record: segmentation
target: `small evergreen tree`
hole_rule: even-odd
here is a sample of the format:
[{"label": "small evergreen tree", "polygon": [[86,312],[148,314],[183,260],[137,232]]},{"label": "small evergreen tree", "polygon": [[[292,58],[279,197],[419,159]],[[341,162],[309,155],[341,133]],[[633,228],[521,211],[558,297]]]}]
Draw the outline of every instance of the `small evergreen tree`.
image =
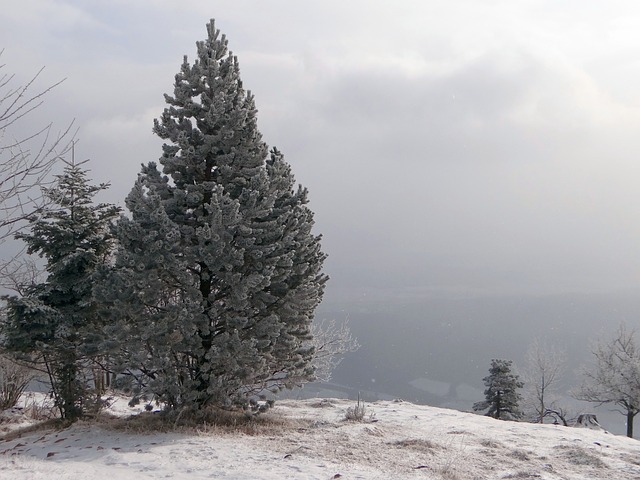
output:
[{"label": "small evergreen tree", "polygon": [[519,408],[519,403],[522,397],[517,391],[525,385],[520,381],[518,375],[511,372],[512,361],[493,359],[489,371],[489,375],[483,379],[486,388],[484,392],[486,400],[473,404],[474,411],[482,411],[487,410],[486,415],[491,416],[497,419],[504,418],[520,418],[522,414]]},{"label": "small evergreen tree", "polygon": [[36,253],[46,260],[46,281],[25,287],[23,297],[7,297],[7,318],[2,330],[2,341],[6,349],[23,355],[23,359],[43,368],[49,375],[54,398],[62,418],[73,421],[83,416],[88,402],[95,401],[95,392],[88,384],[87,373],[100,352],[100,325],[92,295],[93,276],[97,267],[106,262],[113,247],[110,225],[120,210],[111,204],[93,204],[93,197],[100,191],[108,188],[108,184],[90,185],[86,171],[73,161],[67,163],[62,174],[57,176],[54,186],[44,189],[44,194],[50,202],[40,214],[29,216],[28,230],[16,236],[27,243],[28,254]]},{"label": "small evergreen tree", "polygon": [[312,235],[313,215],[307,206],[307,190],[294,187],[294,179],[280,152],[274,149],[270,153],[258,130],[253,96],[242,88],[237,58],[227,51],[227,42],[211,21],[208,25],[208,39],[197,43],[197,58],[193,66],[185,59],[176,77],[173,96],[164,95],[168,105],[154,127],[155,133],[166,141],[160,161],[162,174],[154,162],[144,167],[126,202],[132,217],[121,219],[116,229],[119,242],[115,270],[106,274],[99,293],[116,321],[109,331],[113,337],[112,348],[118,359],[120,371],[132,380],[141,394],[149,393],[170,407],[202,408],[210,404],[221,405],[246,404],[249,397],[265,389],[290,387],[312,379],[310,325],[315,309],[320,302],[327,277],[320,272],[324,258],[318,236]]}]

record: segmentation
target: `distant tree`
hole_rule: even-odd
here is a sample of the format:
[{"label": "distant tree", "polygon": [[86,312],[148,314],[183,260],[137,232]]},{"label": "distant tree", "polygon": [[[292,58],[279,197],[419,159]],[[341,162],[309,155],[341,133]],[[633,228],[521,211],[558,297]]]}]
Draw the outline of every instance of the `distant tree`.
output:
[{"label": "distant tree", "polygon": [[549,416],[556,418],[562,417],[564,410],[556,405],[556,401],[553,396],[561,379],[565,361],[564,355],[553,348],[541,343],[539,339],[535,339],[525,355],[526,365],[523,376],[525,381],[523,404],[532,411],[537,423],[544,423],[544,418]]},{"label": "distant tree", "polygon": [[489,375],[483,379],[486,388],[484,392],[486,400],[473,404],[474,411],[482,411],[487,410],[486,415],[491,416],[497,419],[504,418],[519,418],[523,415],[518,406],[522,396],[517,392],[525,385],[519,379],[518,375],[512,373],[512,361],[506,360],[492,359],[489,371]]},{"label": "distant tree", "polygon": [[584,381],[574,396],[580,400],[591,402],[601,405],[611,404],[621,407],[620,413],[626,416],[627,429],[626,433],[628,437],[633,438],[633,425],[635,417],[640,411],[640,353],[634,337],[634,331],[627,331],[625,326],[621,325],[613,339],[608,342],[600,342],[596,344],[592,352],[595,358],[594,364],[584,369],[583,373]]},{"label": "distant tree", "polygon": [[153,129],[164,141],[161,173],[154,162],[144,166],[125,204],[132,215],[119,221],[117,229],[119,244],[114,271],[106,273],[99,295],[116,322],[110,330],[111,346],[124,379],[129,378],[139,395],[151,395],[171,408],[203,408],[209,405],[246,405],[250,397],[267,389],[274,390],[295,386],[313,379],[311,327],[314,312],[322,297],[327,277],[320,272],[325,257],[320,248],[320,237],[312,235],[313,214],[307,205],[307,191],[295,184],[290,168],[276,148],[269,152],[259,133],[253,96],[243,88],[237,58],[228,52],[227,41],[210,21],[207,40],[197,43],[197,58],[192,66],[186,59],[175,79],[174,94],[164,96],[168,105]]},{"label": "distant tree", "polygon": [[2,330],[3,347],[9,351],[22,355],[22,359],[48,372],[55,401],[62,418],[73,421],[84,415],[88,402],[96,402],[95,393],[88,384],[87,374],[100,353],[101,327],[93,297],[93,276],[97,267],[107,261],[113,247],[110,224],[119,213],[119,208],[109,204],[93,204],[93,196],[107,188],[107,184],[91,185],[81,164],[65,162],[64,172],[56,177],[56,183],[50,188],[43,189],[49,203],[37,213],[28,217],[28,230],[16,235],[27,244],[27,254],[37,254],[46,260],[46,278],[44,282],[27,285],[22,288],[24,295],[7,297],[7,318]]},{"label": "distant tree", "polygon": [[[15,84],[15,75],[4,71],[5,65],[0,63],[0,244],[12,239],[15,234],[25,227],[29,216],[43,208],[50,200],[41,194],[41,187],[52,184],[50,173],[54,165],[70,151],[73,137],[72,123],[64,130],[56,134],[51,123],[29,130],[33,123],[29,119],[32,112],[42,105],[45,97],[49,92],[61,83],[61,81],[39,90],[34,86],[43,71],[43,67],[26,84]],[[13,287],[15,278],[21,276],[22,262],[4,258],[0,260],[0,285]],[[20,125],[27,125],[21,129],[27,133],[18,133]],[[0,50],[1,57],[4,50]]]}]

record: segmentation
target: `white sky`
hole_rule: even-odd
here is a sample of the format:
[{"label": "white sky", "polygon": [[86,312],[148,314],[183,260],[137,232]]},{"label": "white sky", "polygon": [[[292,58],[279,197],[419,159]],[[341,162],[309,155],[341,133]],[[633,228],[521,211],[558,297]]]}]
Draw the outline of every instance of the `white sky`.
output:
[{"label": "white sky", "polygon": [[214,17],[240,61],[244,85],[256,94],[260,128],[267,143],[282,150],[300,182],[308,187],[324,249],[330,254],[326,269],[333,278],[325,300],[347,293],[441,292],[554,292],[640,288],[640,4],[635,1],[545,1],[511,0],[383,1],[215,0],[119,0],[103,1],[20,0],[0,8],[0,43],[6,70],[25,80],[45,64],[41,86],[68,77],[36,114],[40,122],[54,121],[61,129],[74,117],[80,128],[78,156],[91,158],[94,180],[111,182],[110,200],[120,203],[134,182],[140,164],[160,158],[160,141],[151,134],[152,121],[163,109],[163,93],[169,92],[184,53],[194,58],[196,41],[204,39],[207,19]]}]

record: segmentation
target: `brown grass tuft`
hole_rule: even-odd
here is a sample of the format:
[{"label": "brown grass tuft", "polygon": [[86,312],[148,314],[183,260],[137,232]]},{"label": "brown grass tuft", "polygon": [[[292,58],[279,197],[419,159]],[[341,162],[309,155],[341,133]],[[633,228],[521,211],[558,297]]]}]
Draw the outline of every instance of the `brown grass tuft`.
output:
[{"label": "brown grass tuft", "polygon": [[427,450],[431,450],[441,448],[441,446],[427,439],[404,439],[389,443],[389,445],[395,446],[401,448],[409,448],[420,451]]},{"label": "brown grass tuft", "polygon": [[222,434],[271,435],[280,434],[290,429],[310,428],[310,421],[287,418],[275,412],[270,412],[259,415],[252,415],[242,412],[210,408],[202,411],[164,412],[146,412],[124,418],[112,417],[102,417],[102,427],[134,433],[166,433],[171,432],[205,434]]}]

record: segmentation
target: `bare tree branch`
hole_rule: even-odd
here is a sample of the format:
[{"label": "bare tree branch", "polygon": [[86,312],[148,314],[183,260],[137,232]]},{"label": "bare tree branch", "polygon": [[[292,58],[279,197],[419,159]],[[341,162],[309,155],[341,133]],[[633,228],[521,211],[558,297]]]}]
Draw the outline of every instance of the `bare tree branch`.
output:
[{"label": "bare tree branch", "polygon": [[543,343],[538,339],[534,339],[526,355],[526,365],[523,377],[525,382],[524,403],[526,410],[532,411],[538,423],[543,423],[546,416],[550,416],[552,411],[558,411],[563,409],[557,407],[556,402],[553,396],[564,370],[565,358],[564,354]]},{"label": "bare tree branch", "polygon": [[[31,133],[21,134],[17,132],[26,121],[29,114],[42,105],[46,95],[62,83],[65,79],[39,90],[34,86],[45,68],[43,66],[26,84],[14,85],[15,75],[4,72],[6,65],[0,63],[0,245],[9,240],[25,226],[25,221],[30,215],[37,214],[48,202],[41,189],[52,182],[51,171],[55,164],[71,150],[76,132],[72,121],[63,131],[54,132],[52,123],[36,128]],[[22,263],[16,261],[23,255],[19,252],[11,258],[0,259],[0,283],[5,286],[14,282],[10,277],[16,273],[15,268]],[[0,50],[1,57],[4,50]]]},{"label": "bare tree branch", "polygon": [[26,247],[24,247],[8,261],[0,263],[0,286],[16,293],[20,296],[24,296],[28,288],[38,283],[41,279],[43,272],[36,260],[32,256],[26,255]]},{"label": "bare tree branch", "polygon": [[640,411],[640,355],[634,339],[634,331],[627,331],[624,325],[621,325],[615,337],[608,343],[598,343],[594,348],[595,363],[592,367],[585,369],[583,373],[584,379],[583,384],[574,395],[576,399],[592,402],[598,405],[611,404],[620,408],[619,412],[627,416],[627,436],[633,437],[633,422],[635,417]]},{"label": "bare tree branch", "polygon": [[311,331],[313,337],[310,342],[314,349],[314,354],[312,362],[315,368],[315,373],[316,381],[327,382],[331,379],[332,374],[335,369],[340,363],[345,353],[356,351],[360,346],[356,339],[352,334],[348,324],[348,320],[341,324],[337,324],[335,320],[325,320],[312,324]]}]

